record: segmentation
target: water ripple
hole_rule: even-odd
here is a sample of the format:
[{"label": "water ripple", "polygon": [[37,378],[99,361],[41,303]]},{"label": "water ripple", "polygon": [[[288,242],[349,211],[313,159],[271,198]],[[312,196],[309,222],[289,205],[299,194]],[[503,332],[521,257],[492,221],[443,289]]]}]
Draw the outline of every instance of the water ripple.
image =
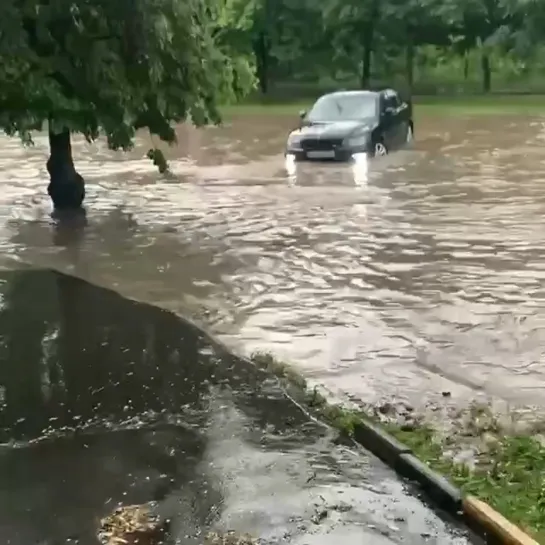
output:
[{"label": "water ripple", "polygon": [[393,393],[418,402],[440,396],[447,389],[460,401],[483,392],[517,403],[545,404],[545,369],[541,364],[545,335],[540,311],[545,303],[543,252],[545,245],[545,165],[541,144],[545,136],[544,124],[540,119],[512,121],[507,128],[494,118],[422,120],[416,150],[400,152],[372,164],[366,176],[355,181],[350,167],[304,165],[288,178],[281,160],[282,139],[291,120],[243,118],[223,128],[200,132],[180,128],[180,147],[168,151],[174,168],[170,179],[160,178],[144,156],[149,143],[144,137],[127,158],[109,153],[101,144],[88,148],[75,143],[79,168],[89,181],[89,224],[79,237],[59,247],[43,193],[45,141],[37,137],[35,149],[22,150],[16,142],[4,140],[0,156],[0,174],[3,184],[0,213],[6,222],[1,251],[34,263],[67,270],[135,297],[196,317],[242,351],[271,350],[298,363],[307,375],[336,394],[374,401]]}]

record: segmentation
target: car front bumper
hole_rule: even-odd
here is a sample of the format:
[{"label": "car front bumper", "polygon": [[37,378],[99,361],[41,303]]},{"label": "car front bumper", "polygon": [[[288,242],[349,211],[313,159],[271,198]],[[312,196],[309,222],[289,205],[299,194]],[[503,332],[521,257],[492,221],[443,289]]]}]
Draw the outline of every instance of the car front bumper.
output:
[{"label": "car front bumper", "polygon": [[291,156],[297,161],[309,161],[332,162],[347,162],[354,159],[354,155],[361,154],[369,154],[368,148],[358,148],[338,147],[332,150],[305,150],[301,148],[288,147],[285,152],[285,156]]}]

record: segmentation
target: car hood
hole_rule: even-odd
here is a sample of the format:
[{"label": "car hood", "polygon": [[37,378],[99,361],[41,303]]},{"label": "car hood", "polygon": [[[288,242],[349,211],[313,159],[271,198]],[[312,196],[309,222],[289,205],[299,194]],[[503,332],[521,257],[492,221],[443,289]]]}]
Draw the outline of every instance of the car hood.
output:
[{"label": "car hood", "polygon": [[353,133],[373,129],[373,120],[360,120],[358,121],[345,121],[322,123],[310,123],[302,127],[299,132],[300,136],[304,137],[319,138],[345,138],[349,136]]}]

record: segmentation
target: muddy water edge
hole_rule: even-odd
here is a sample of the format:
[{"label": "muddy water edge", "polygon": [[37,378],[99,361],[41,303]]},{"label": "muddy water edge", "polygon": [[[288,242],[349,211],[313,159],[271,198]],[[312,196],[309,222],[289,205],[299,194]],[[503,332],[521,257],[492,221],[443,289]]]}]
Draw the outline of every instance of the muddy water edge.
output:
[{"label": "muddy water edge", "polygon": [[310,418],[283,393],[274,379],[212,345],[200,332],[169,312],[125,299],[116,293],[55,272],[26,269],[0,274],[0,444],[0,506],[0,541],[8,545],[61,544],[97,545],[98,521],[117,506],[155,502],[155,510],[163,519],[171,519],[169,543],[201,544],[207,531],[247,533],[266,544],[320,545],[336,541],[352,545],[367,542],[383,545],[426,543],[460,545],[480,542],[430,510],[385,466],[353,444],[339,444],[333,432]]},{"label": "muddy water edge", "polygon": [[511,405],[545,407],[545,372],[541,363],[545,332],[539,310],[544,302],[545,195],[544,122],[539,117],[489,116],[418,119],[416,147],[373,163],[364,176],[347,167],[305,165],[288,178],[281,154],[283,140],[294,121],[293,117],[242,115],[222,127],[201,131],[180,127],[178,148],[167,150],[173,175],[160,177],[144,156],[151,143],[144,136],[130,155],[111,154],[99,143],[91,148],[81,141],[74,146],[78,168],[88,181],[88,215],[86,225],[62,231],[51,222],[44,190],[46,141],[37,135],[35,148],[23,150],[15,140],[3,140],[0,163],[3,190],[0,211],[3,222],[2,255],[78,275],[131,296],[193,317],[239,351],[266,350],[297,364],[306,377],[339,399],[378,404],[465,406],[472,400],[491,397]]}]

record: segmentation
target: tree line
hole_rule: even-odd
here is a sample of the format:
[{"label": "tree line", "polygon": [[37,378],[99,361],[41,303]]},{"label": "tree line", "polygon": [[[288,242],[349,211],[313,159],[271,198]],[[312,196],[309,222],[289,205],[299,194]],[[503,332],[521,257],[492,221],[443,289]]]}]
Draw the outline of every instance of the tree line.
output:
[{"label": "tree line", "polygon": [[467,80],[470,59],[478,58],[481,91],[492,91],[495,58],[510,58],[518,78],[532,68],[542,51],[539,47],[545,36],[545,2],[541,0],[324,0],[320,2],[305,0],[240,0],[238,4],[247,38],[246,46],[251,48],[261,92],[268,93],[274,80],[303,79],[314,82],[325,76],[333,81],[344,79],[365,88],[375,79],[402,80],[409,90],[413,87],[415,68],[419,52],[428,51],[428,62],[441,62],[445,56],[459,59]]},{"label": "tree line", "polygon": [[[80,208],[85,197],[85,183],[74,167],[71,150],[71,133],[80,133],[90,142],[103,135],[111,149],[131,149],[136,131],[145,129],[165,142],[175,143],[174,124],[189,121],[198,126],[220,122],[220,105],[240,99],[255,89],[267,94],[273,80],[316,81],[327,78],[336,84],[346,80],[365,87],[379,74],[389,80],[401,72],[409,88],[413,85],[415,62],[426,48],[434,47],[469,61],[469,53],[479,52],[483,91],[492,90],[493,55],[516,57],[520,71],[529,66],[545,34],[545,0],[125,0],[1,0],[0,5],[0,127],[8,134],[31,144],[33,131],[47,127],[51,151],[47,166],[50,178],[48,190],[56,209]],[[163,172],[167,166],[156,148],[147,154]]]}]

